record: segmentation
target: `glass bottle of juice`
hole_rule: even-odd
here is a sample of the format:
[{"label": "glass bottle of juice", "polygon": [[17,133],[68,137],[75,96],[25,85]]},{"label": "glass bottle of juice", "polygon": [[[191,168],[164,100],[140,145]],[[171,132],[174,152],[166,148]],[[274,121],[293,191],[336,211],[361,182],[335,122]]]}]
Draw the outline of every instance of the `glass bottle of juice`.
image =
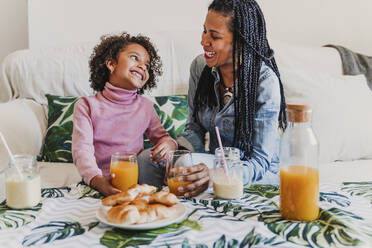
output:
[{"label": "glass bottle of juice", "polygon": [[288,125],[281,139],[280,146],[280,212],[283,217],[290,220],[309,221],[317,219],[319,212],[319,183],[318,160],[319,146],[315,135],[312,129],[311,124],[312,108],[308,105],[287,104],[287,113]]}]

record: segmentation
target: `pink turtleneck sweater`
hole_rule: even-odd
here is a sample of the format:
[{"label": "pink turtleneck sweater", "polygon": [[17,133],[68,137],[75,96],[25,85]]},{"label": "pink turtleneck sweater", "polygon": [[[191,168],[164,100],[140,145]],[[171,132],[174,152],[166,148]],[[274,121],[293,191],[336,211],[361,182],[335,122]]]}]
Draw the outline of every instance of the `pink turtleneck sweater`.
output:
[{"label": "pink turtleneck sweater", "polygon": [[74,162],[85,182],[89,185],[92,178],[97,175],[107,175],[110,170],[110,166],[111,154],[118,151],[139,153],[143,148],[143,134],[145,133],[153,145],[168,139],[176,143],[169,135],[162,126],[151,101],[144,97],[137,94],[136,90],[127,90],[116,87],[109,83],[106,83],[104,90],[93,96],[83,97],[76,102],[74,107],[72,143],[72,154]]}]

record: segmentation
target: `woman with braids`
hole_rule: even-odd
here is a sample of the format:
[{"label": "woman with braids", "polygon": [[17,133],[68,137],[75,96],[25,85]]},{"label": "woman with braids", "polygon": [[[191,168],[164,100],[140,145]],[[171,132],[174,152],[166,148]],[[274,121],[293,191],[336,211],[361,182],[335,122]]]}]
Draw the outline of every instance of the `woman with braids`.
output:
[{"label": "woman with braids", "polygon": [[[286,123],[285,114],[285,101],[278,69],[267,39],[264,17],[257,3],[253,0],[214,0],[209,6],[202,35],[201,44],[205,53],[195,58],[191,65],[188,99],[189,107],[189,117],[185,131],[177,139],[178,145],[194,152],[204,152],[205,138],[206,131],[210,134],[209,150],[213,153],[218,146],[215,127],[219,128],[222,142],[225,147],[235,147],[240,149],[244,172],[244,182],[265,183],[278,184],[279,180],[278,175],[279,127],[284,128]],[[186,197],[198,194],[208,188],[209,178],[208,167],[204,164],[214,156],[209,154],[202,154],[198,161],[205,162],[189,167],[181,181],[192,181],[193,183],[179,189]]]},{"label": "woman with braids", "polygon": [[[83,97],[76,102],[74,109],[73,123],[72,148],[73,159],[84,181],[89,185],[105,195],[109,195],[121,192],[111,185],[110,162],[111,156],[114,152],[123,151],[139,153],[138,157],[139,173],[139,183],[146,183],[158,186],[163,185],[164,168],[152,166],[150,160],[159,162],[163,160],[166,153],[177,148],[177,143],[168,134],[162,126],[151,101],[140,95],[146,90],[155,87],[157,78],[162,72],[161,68],[162,64],[156,50],[148,38],[144,36],[134,36],[124,33],[120,35],[107,36],[101,37],[101,43],[96,46],[90,59],[90,76],[91,86],[97,93],[93,96]],[[144,132],[154,146],[149,150],[143,151],[143,136]]]}]

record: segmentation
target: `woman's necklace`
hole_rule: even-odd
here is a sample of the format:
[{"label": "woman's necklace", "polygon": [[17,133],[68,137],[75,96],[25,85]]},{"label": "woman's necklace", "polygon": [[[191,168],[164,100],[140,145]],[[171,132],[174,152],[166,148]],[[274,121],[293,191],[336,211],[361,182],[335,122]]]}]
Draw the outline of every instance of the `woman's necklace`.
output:
[{"label": "woman's necklace", "polygon": [[223,81],[222,79],[221,81],[221,85],[223,89],[223,95],[222,99],[223,101],[223,105],[226,105],[229,101],[233,95],[233,86],[229,87],[226,87],[226,86]]}]

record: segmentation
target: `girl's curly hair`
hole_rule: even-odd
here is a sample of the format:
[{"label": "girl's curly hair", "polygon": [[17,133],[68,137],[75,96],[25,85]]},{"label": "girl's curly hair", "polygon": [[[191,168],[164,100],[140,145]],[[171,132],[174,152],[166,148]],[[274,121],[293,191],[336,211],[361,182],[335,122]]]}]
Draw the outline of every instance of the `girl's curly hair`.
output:
[{"label": "girl's curly hair", "polygon": [[145,90],[149,90],[155,87],[158,80],[158,77],[162,75],[162,63],[160,57],[157,53],[157,50],[151,42],[149,38],[141,35],[133,36],[125,32],[120,35],[105,35],[101,37],[101,43],[94,47],[89,63],[90,69],[90,77],[91,87],[96,91],[102,91],[105,85],[109,80],[110,72],[106,65],[106,61],[112,59],[117,62],[119,57],[120,52],[126,48],[128,44],[136,43],[144,47],[148,53],[150,58],[149,78],[142,88],[138,89],[138,94],[143,94]]}]

